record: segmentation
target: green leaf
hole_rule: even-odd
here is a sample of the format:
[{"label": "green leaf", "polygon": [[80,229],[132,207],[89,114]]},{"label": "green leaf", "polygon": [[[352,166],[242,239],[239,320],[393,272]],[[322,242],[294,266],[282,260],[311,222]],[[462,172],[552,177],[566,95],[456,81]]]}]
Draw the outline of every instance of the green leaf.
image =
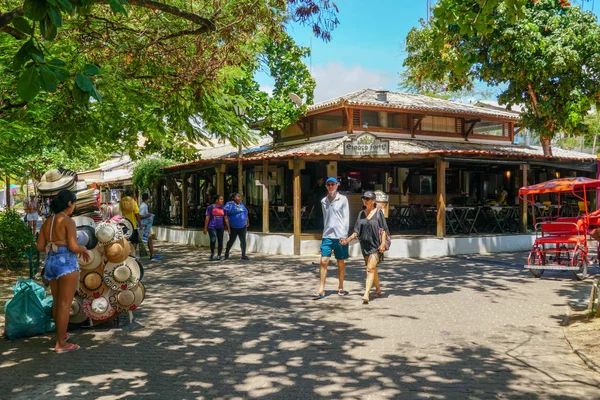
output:
[{"label": "green leaf", "polygon": [[19,31],[25,34],[30,35],[32,32],[32,28],[28,21],[24,18],[20,17],[16,18],[12,21],[13,26]]},{"label": "green leaf", "polygon": [[78,72],[76,75],[76,83],[79,88],[84,91],[87,92],[91,93],[94,88],[92,81],[81,73],[82,72]]},{"label": "green leaf", "polygon": [[97,91],[95,87],[92,87],[91,96],[96,99],[99,103],[102,103],[102,99],[98,92]]},{"label": "green leaf", "polygon": [[49,68],[51,70],[58,80],[63,82],[67,81],[70,77],[70,73],[66,69],[52,65],[50,65]]},{"label": "green leaf", "polygon": [[35,65],[32,65],[22,73],[18,81],[16,89],[19,95],[23,100],[28,101],[32,100],[38,93],[40,89],[40,80],[39,73]]},{"label": "green leaf", "polygon": [[68,11],[72,10],[73,8],[72,4],[67,0],[58,0],[58,2],[61,8]]},{"label": "green leaf", "polygon": [[52,93],[56,91],[57,87],[59,81],[51,70],[47,67],[42,67],[40,70],[40,80],[41,88],[47,92]]},{"label": "green leaf", "polygon": [[56,7],[57,5],[56,1],[54,0],[46,0],[47,3],[51,4],[51,5]]},{"label": "green leaf", "polygon": [[67,64],[62,60],[58,59],[54,59],[47,61],[48,64],[61,67],[63,67]]},{"label": "green leaf", "polygon": [[15,55],[13,59],[13,70],[18,70],[28,61],[30,57],[29,55],[28,46],[32,45],[32,41],[30,40],[21,46],[21,47]]},{"label": "green leaf", "polygon": [[77,104],[86,104],[89,102],[89,98],[90,96],[88,92],[82,90],[76,85],[73,86],[72,94],[74,99]]},{"label": "green leaf", "polygon": [[85,75],[91,76],[99,74],[100,70],[99,69],[96,65],[90,64],[85,64],[82,71]]},{"label": "green leaf", "polygon": [[123,7],[120,0],[110,0],[109,5],[110,3],[111,10],[116,14],[120,13],[126,16],[127,17],[128,16],[127,12]]},{"label": "green leaf", "polygon": [[47,2],[46,7],[47,14],[50,19],[54,25],[58,28],[62,26],[63,21],[62,19],[62,15],[59,9]]},{"label": "green leaf", "polygon": [[51,20],[47,17],[40,21],[40,32],[45,39],[51,41],[56,37],[57,31],[56,27]]},{"label": "green leaf", "polygon": [[25,16],[34,21],[39,21],[43,19],[46,14],[46,0],[25,0],[23,4],[23,9]]}]

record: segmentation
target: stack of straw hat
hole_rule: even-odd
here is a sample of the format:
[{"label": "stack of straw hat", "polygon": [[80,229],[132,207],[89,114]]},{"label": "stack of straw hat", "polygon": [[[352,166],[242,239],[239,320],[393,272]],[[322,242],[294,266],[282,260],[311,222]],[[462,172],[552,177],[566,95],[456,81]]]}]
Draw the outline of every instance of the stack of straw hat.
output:
[{"label": "stack of straw hat", "polygon": [[60,191],[65,189],[70,190],[74,190],[76,183],[76,174],[72,171],[57,169],[51,169],[43,175],[39,184],[38,185],[38,190],[44,197],[51,197],[57,195]]}]

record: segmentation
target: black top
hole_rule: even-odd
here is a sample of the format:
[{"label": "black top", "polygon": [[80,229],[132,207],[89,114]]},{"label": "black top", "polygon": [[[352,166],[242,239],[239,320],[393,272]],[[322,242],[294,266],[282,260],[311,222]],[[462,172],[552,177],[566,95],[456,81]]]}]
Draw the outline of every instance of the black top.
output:
[{"label": "black top", "polygon": [[381,244],[380,229],[384,229],[387,233],[388,227],[382,210],[377,210],[371,219],[369,220],[364,210],[359,213],[359,214],[355,224],[354,231],[358,236],[363,256],[367,256],[376,252]]}]

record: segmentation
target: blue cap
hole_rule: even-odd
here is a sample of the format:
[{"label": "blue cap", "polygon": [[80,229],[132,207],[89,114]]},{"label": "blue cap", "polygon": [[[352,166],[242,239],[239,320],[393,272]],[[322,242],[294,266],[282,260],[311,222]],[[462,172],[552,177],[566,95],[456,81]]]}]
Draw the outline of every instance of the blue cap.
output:
[{"label": "blue cap", "polygon": [[325,183],[327,183],[332,182],[337,184],[338,183],[339,183],[337,179],[334,177],[331,177],[327,178],[327,179]]}]

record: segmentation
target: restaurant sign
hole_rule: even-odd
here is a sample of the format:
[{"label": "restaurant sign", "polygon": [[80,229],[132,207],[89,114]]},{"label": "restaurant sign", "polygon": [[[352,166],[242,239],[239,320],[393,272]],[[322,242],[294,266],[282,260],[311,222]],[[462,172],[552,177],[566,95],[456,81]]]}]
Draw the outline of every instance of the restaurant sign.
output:
[{"label": "restaurant sign", "polygon": [[344,142],[344,156],[366,156],[389,157],[389,141],[382,141],[375,136],[369,133],[364,133],[352,140]]}]

